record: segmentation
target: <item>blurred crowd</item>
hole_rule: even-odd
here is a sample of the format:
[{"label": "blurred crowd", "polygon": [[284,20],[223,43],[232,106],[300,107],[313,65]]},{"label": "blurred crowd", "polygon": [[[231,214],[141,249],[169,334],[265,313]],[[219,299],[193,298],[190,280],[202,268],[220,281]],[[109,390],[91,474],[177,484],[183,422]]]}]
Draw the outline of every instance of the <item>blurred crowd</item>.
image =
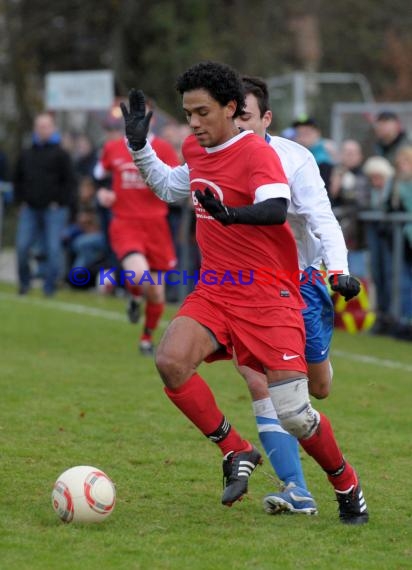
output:
[{"label": "blurred crowd", "polygon": [[[373,294],[376,321],[371,333],[391,335],[412,341],[412,141],[404,130],[399,117],[391,111],[383,111],[376,116],[373,123],[374,137],[374,151],[366,153],[358,140],[344,140],[339,147],[332,141],[324,137],[315,118],[304,116],[297,118],[283,134],[310,149],[317,161],[336,215],[342,227],[349,252],[349,270],[367,285]],[[110,247],[108,233],[111,211],[99,198],[99,188],[110,188],[111,179],[97,180],[95,171],[103,145],[96,146],[86,133],[67,132],[59,134],[53,116],[45,112],[35,117],[31,145],[23,149],[14,168],[7,164],[7,157],[0,151],[0,182],[10,180],[13,185],[14,202],[19,206],[16,236],[19,294],[27,293],[33,278],[42,278],[44,295],[53,295],[62,282],[71,283],[68,277],[71,268],[86,267],[94,278],[86,286],[95,286],[99,268],[120,266]],[[168,220],[177,256],[177,269],[188,269],[192,272],[199,268],[199,257],[194,236],[195,222],[190,203],[169,204]],[[411,213],[411,222],[402,222],[403,249],[398,292],[393,289],[393,224],[388,222],[388,215],[395,212]],[[188,125],[172,122],[163,125],[156,134],[171,144],[181,160],[181,144],[189,133]],[[104,122],[105,142],[124,137],[123,122],[119,115],[111,113]],[[166,300],[173,302],[182,301],[182,292],[176,287],[168,287]],[[98,287],[107,293],[120,293],[109,283]],[[398,294],[400,311],[398,315],[393,312],[393,297]],[[375,218],[366,220],[362,213],[376,212]]]},{"label": "blurred crowd", "polygon": [[[393,111],[382,111],[376,116],[373,124],[374,144],[372,152],[367,157],[359,141],[348,138],[338,147],[330,140],[324,138],[315,120],[309,117],[302,117],[295,121],[288,135],[311,151],[317,162],[336,216],[341,224],[348,249],[349,270],[366,284],[372,284],[376,317],[372,333],[387,334],[412,341],[412,141],[406,133],[398,116]],[[402,223],[403,248],[399,273],[399,284],[394,274],[394,226],[390,221],[390,213],[402,212],[411,214],[411,222]],[[399,311],[393,311],[394,297],[398,297]],[[365,219],[364,212],[377,213]],[[398,283],[399,289],[395,291],[393,286]]]}]

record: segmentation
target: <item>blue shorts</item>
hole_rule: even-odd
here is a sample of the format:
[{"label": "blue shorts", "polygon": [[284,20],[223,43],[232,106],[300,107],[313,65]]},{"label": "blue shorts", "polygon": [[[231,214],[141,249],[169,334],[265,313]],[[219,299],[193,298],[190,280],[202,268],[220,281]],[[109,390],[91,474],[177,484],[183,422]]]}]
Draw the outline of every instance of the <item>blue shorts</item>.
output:
[{"label": "blue shorts", "polygon": [[329,351],[333,332],[334,320],[334,307],[326,284],[320,274],[316,274],[319,270],[309,266],[303,273],[300,286],[300,292],[307,306],[302,312],[305,325],[306,335],[305,358],[308,363],[318,363],[322,362],[328,358]]}]

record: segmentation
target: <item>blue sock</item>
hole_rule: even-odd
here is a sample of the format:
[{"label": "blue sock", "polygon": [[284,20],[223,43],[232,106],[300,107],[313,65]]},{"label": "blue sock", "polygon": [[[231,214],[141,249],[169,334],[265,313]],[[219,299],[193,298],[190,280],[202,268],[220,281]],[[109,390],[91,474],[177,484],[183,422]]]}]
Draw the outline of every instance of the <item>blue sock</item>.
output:
[{"label": "blue sock", "polygon": [[268,458],[279,479],[286,485],[292,482],[297,486],[302,488],[307,489],[299,455],[297,439],[284,430],[281,426],[272,402],[270,398],[266,398],[252,402],[260,440]]}]

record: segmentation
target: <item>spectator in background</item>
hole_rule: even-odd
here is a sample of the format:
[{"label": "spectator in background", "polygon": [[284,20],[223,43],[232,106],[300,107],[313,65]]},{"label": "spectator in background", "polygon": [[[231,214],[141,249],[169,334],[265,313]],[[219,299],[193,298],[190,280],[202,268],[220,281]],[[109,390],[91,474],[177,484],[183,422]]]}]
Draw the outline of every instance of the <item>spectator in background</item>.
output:
[{"label": "spectator in background", "polygon": [[[375,290],[376,301],[375,306],[376,320],[371,330],[371,334],[389,334],[393,326],[393,320],[390,312],[392,292],[392,258],[390,244],[391,229],[385,223],[377,221],[366,224],[366,239],[370,257],[370,271]],[[391,180],[394,174],[394,168],[388,160],[380,156],[372,156],[364,162],[363,171],[367,178],[368,188],[368,209],[380,212],[386,212]]]},{"label": "spectator in background", "polygon": [[367,178],[362,169],[363,159],[363,154],[361,146],[356,140],[348,139],[341,144],[339,163],[333,168],[330,179],[329,196],[336,215],[340,222],[348,249],[348,259],[350,272],[362,278],[366,276],[366,259],[364,228],[357,215],[360,210],[367,208],[368,204],[368,183]]},{"label": "spectator in background", "polygon": [[69,244],[69,248],[73,258],[72,264],[72,268],[80,267],[85,268],[92,272],[97,264],[104,259],[105,253],[105,243],[104,236],[101,230],[95,207],[82,207],[78,212],[75,225],[77,232],[72,238]]},{"label": "spectator in background", "polygon": [[319,168],[321,176],[324,181],[326,188],[329,194],[330,178],[334,163],[333,153],[330,146],[330,142],[325,140],[322,136],[320,128],[314,119],[304,115],[295,120],[292,125],[295,131],[295,141],[309,149],[314,156]]},{"label": "spectator in background", "polygon": [[[403,262],[401,272],[401,318],[395,329],[394,334],[397,338],[408,340],[412,340],[412,222],[404,224],[404,243]],[[389,200],[389,211],[395,211],[406,212],[412,214],[412,145],[410,146],[402,146],[395,155],[395,176],[392,181]]]},{"label": "spectator in background", "polygon": [[172,145],[179,157],[181,164],[183,160],[181,150],[182,144],[187,135],[183,137],[182,125],[178,123],[169,123],[164,125],[160,131],[160,136]]},{"label": "spectator in background", "polygon": [[408,137],[403,127],[397,114],[391,111],[383,111],[375,118],[374,129],[376,138],[375,151],[377,155],[382,156],[394,164],[397,151],[402,147],[406,145],[411,145],[412,141]]},{"label": "spectator in background", "polygon": [[94,179],[90,176],[85,175],[80,179],[78,187],[78,203],[80,208],[96,208],[97,204],[95,182],[94,184]]},{"label": "spectator in background", "polygon": [[13,190],[12,185],[9,181],[9,173],[8,162],[6,154],[0,149],[0,250],[1,252],[3,237],[3,218],[5,214],[4,210],[6,206],[12,203],[13,199]]},{"label": "spectator in background", "polygon": [[31,279],[29,261],[30,248],[37,238],[43,235],[46,258],[43,293],[48,296],[54,295],[64,264],[61,237],[75,203],[75,176],[70,156],[61,146],[60,139],[53,116],[48,113],[41,113],[35,117],[33,134],[31,147],[22,151],[18,159],[14,176],[15,198],[20,207],[18,219],[16,242],[19,289],[19,294],[26,294],[30,288]]},{"label": "spectator in background", "polygon": [[105,236],[101,228],[97,209],[96,190],[94,180],[90,177],[86,176],[80,179],[78,187],[78,191],[77,214],[74,223],[67,227],[64,237],[64,242],[68,256],[68,263],[72,269],[76,267],[83,267],[89,270],[93,277],[93,282],[98,270],[97,264],[106,262],[107,253]]},{"label": "spectator in background", "polygon": [[92,177],[94,168],[97,162],[97,152],[90,138],[85,134],[80,134],[75,141],[73,155],[75,171],[80,178],[85,177]]},{"label": "spectator in background", "polygon": [[9,176],[8,162],[6,154],[0,149],[0,182],[4,182],[4,181],[8,180]]}]

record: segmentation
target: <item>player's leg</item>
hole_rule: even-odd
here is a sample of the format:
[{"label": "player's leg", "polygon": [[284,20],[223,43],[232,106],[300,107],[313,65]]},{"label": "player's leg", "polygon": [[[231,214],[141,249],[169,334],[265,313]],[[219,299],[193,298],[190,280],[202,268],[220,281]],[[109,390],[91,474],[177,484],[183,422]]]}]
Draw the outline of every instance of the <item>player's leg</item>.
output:
[{"label": "player's leg", "polygon": [[[317,512],[316,503],[306,487],[299,456],[297,439],[281,426],[268,390],[266,377],[263,373],[264,368],[279,367],[279,380],[306,373],[306,363],[304,359],[304,333],[302,317],[300,311],[287,309],[285,314],[282,308],[267,308],[263,311],[241,307],[237,309],[231,309],[231,334],[239,370],[245,378],[252,396],[254,409],[260,438],[273,467],[283,484],[282,491],[271,493],[271,501],[267,497],[264,502],[265,510],[272,515],[283,512],[313,514]],[[285,351],[282,336],[283,332],[283,322],[287,322],[287,317],[296,318],[297,333],[301,343],[300,351]]]},{"label": "player's leg", "polygon": [[142,283],[144,276],[149,274],[149,266],[146,257],[141,253],[136,250],[128,252],[121,260],[122,270],[128,273],[124,273],[125,279],[124,284],[129,296],[128,300],[127,311],[126,311],[130,322],[134,324],[138,323],[140,319],[141,309],[141,304],[148,287],[147,282]]},{"label": "player's leg", "polygon": [[19,211],[16,235],[16,246],[17,262],[19,285],[19,294],[25,294],[29,291],[31,278],[29,260],[29,255],[30,249],[34,242],[39,232],[39,228],[40,224],[39,219],[40,215],[38,211],[26,205],[22,205]]},{"label": "player's leg", "polygon": [[268,371],[269,392],[282,426],[286,430],[297,437],[300,443],[307,453],[312,456],[324,471],[335,490],[339,505],[341,522],[352,524],[362,524],[368,521],[368,514],[366,505],[357,475],[352,466],[345,460],[334,435],[331,424],[327,417],[313,408],[310,402],[307,379],[303,374],[286,380],[279,380],[278,372]]},{"label": "player's leg", "polygon": [[125,278],[130,274],[133,278],[125,280],[125,286],[129,293],[129,299],[127,312],[129,319],[132,323],[137,323],[140,317],[142,298],[146,300],[144,325],[139,344],[140,353],[147,355],[152,355],[154,351],[153,334],[156,329],[164,311],[165,303],[165,292],[162,274],[158,272],[154,273],[150,272],[149,263],[145,255],[138,253],[131,253],[122,259],[122,267],[125,272]]},{"label": "player's leg", "polygon": [[[327,397],[329,393],[333,375],[333,371],[329,358],[329,352],[333,331],[333,320],[334,316],[333,305],[322,273],[313,268],[308,268],[305,272],[305,283],[301,283],[301,293],[308,307],[302,311],[305,324],[306,337],[305,356],[308,364],[309,380],[309,391],[311,395],[319,399]],[[302,446],[319,464],[326,472],[330,481],[335,489],[340,507],[340,517],[343,522],[351,524],[367,523],[368,515],[362,491],[358,483],[356,474],[351,466],[346,463],[335,439],[329,420],[319,413],[318,425],[313,435],[300,441]]]},{"label": "player's leg", "polygon": [[140,342],[140,349],[142,353],[148,354],[153,353],[153,334],[159,323],[165,307],[165,272],[174,268],[176,264],[176,257],[169,226],[166,217],[160,216],[155,220],[143,223],[140,228],[143,236],[145,252],[147,261],[152,271],[150,280],[145,291],[146,302],[145,317],[143,332]]},{"label": "player's leg", "polygon": [[318,399],[323,399],[329,396],[333,377],[333,369],[328,356],[326,359],[321,362],[307,362],[308,366],[309,388],[310,395]]},{"label": "player's leg", "polygon": [[323,275],[319,270],[310,267],[305,270],[301,283],[300,290],[307,307],[302,311],[305,327],[306,336],[305,357],[308,365],[309,387],[310,395],[320,399],[326,398],[329,394],[331,386],[333,373],[329,358],[329,353],[333,330],[334,312],[333,305]]},{"label": "player's leg", "polygon": [[300,458],[297,439],[282,428],[268,390],[266,376],[246,366],[238,366],[238,370],[246,381],[253,401],[253,409],[257,425],[260,440],[274,470],[283,485],[283,490],[278,493],[274,493],[271,501],[266,501],[267,511],[271,514],[276,514],[287,510],[293,513],[315,514],[316,506],[311,495],[307,489]]},{"label": "player's leg", "polygon": [[44,224],[46,255],[46,272],[44,284],[44,295],[54,295],[59,278],[64,274],[64,255],[61,238],[62,233],[67,223],[69,216],[69,209],[66,207],[53,205],[44,210]]},{"label": "player's leg", "polygon": [[141,284],[145,273],[149,271],[149,265],[145,256],[143,244],[138,230],[140,223],[136,220],[131,220],[115,217],[110,221],[109,230],[109,238],[110,246],[122,268],[124,280],[124,286],[128,294],[128,302],[126,311],[129,321],[134,324],[138,322],[140,318],[140,307],[144,293],[144,289]]},{"label": "player's leg", "polygon": [[158,326],[165,309],[165,288],[164,277],[161,272],[150,272],[151,281],[145,290],[145,297],[146,301],[144,326],[140,341],[140,353],[148,355],[153,354],[154,348],[153,335]]},{"label": "player's leg", "polygon": [[[178,315],[167,328],[156,351],[156,365],[165,385],[166,395],[193,424],[211,441],[217,444],[224,456],[223,467],[226,485],[222,499],[222,503],[228,506],[240,499],[247,491],[249,477],[255,468],[261,461],[261,455],[248,441],[243,439],[220,410],[208,385],[196,371],[199,364],[218,350],[225,341],[224,327],[213,305],[202,300],[197,304],[193,294],[185,302]],[[204,321],[203,325],[196,319],[196,312]],[[210,329],[217,323],[214,335]]]}]

